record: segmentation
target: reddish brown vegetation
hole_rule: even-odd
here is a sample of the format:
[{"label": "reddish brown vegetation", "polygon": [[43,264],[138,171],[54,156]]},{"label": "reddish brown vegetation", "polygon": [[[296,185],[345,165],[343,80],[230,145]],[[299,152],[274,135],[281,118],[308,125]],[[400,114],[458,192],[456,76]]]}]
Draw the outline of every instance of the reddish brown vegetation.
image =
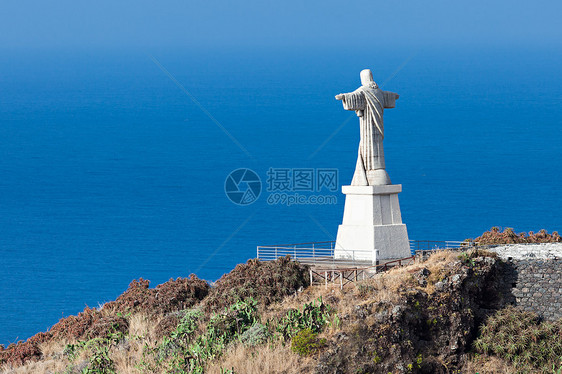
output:
[{"label": "reddish brown vegetation", "polygon": [[528,234],[523,232],[516,234],[512,228],[505,228],[502,233],[499,227],[492,227],[491,230],[484,233],[479,237],[474,240],[481,245],[514,244],[523,243],[541,243],[562,242],[562,237],[555,231],[550,235],[546,230],[542,229],[537,233],[530,231]]},{"label": "reddish brown vegetation", "polygon": [[205,310],[217,311],[237,301],[251,297],[260,303],[267,305],[273,302],[280,301],[283,297],[295,292],[301,287],[307,287],[309,283],[308,271],[307,267],[293,261],[287,256],[268,262],[262,262],[256,259],[251,259],[245,264],[239,264],[229,273],[220,278],[210,292],[208,297],[205,301]]},{"label": "reddish brown vegetation", "polygon": [[21,342],[17,344],[12,344],[4,350],[0,350],[0,364],[9,363],[13,365],[21,365],[29,360],[36,360],[41,359],[42,355],[37,343],[28,341],[26,342]]},{"label": "reddish brown vegetation", "polygon": [[114,301],[107,303],[104,307],[111,311],[123,313],[142,311],[149,315],[164,314],[189,308],[204,298],[209,292],[210,287],[206,281],[200,279],[195,275],[191,273],[190,278],[178,278],[175,280],[171,279],[167,282],[160,285],[153,289],[149,289],[149,281],[141,279],[132,281],[127,290]]},{"label": "reddish brown vegetation", "polygon": [[47,332],[34,335],[26,341],[11,345],[4,350],[0,350],[0,364],[6,363],[14,365],[20,365],[27,361],[38,359],[42,356],[39,344],[55,340],[64,340],[91,339],[97,337],[104,337],[113,332],[127,332],[129,324],[123,314],[130,312],[143,312],[149,315],[160,315],[189,308],[199,302],[208,294],[210,286],[204,281],[192,274],[189,278],[178,278],[157,286],[153,289],[149,289],[149,281],[141,279],[132,281],[127,290],[114,301],[106,304],[101,310],[87,308],[76,316],[70,316],[62,319]]},{"label": "reddish brown vegetation", "polygon": [[159,339],[170,334],[173,330],[174,331],[180,322],[182,315],[179,313],[170,313],[162,318],[158,323],[154,331],[156,339]]},{"label": "reddish brown vegetation", "polygon": [[[50,334],[49,340],[52,338],[58,339],[62,338],[67,339],[76,339],[82,337],[95,323],[101,319],[101,313],[95,309],[87,307],[84,311],[75,316],[70,316],[62,319],[56,324],[45,335],[45,339]],[[33,337],[29,339],[35,338]]]},{"label": "reddish brown vegetation", "polygon": [[138,309],[143,309],[142,307],[148,303],[148,299],[153,296],[154,290],[149,289],[150,280],[139,279],[132,281],[129,285],[127,290],[114,301],[106,303],[103,307],[107,310],[111,310],[115,312],[121,313]]},{"label": "reddish brown vegetation", "polygon": [[71,316],[63,318],[48,331],[39,333],[31,337],[26,341],[8,346],[6,350],[0,352],[0,363],[7,363],[15,365],[20,365],[29,360],[33,360],[41,358],[42,354],[39,348],[40,344],[53,340],[68,339],[76,339],[85,335],[86,331],[94,327],[101,318],[101,313],[91,308],[87,308],[76,316]]}]

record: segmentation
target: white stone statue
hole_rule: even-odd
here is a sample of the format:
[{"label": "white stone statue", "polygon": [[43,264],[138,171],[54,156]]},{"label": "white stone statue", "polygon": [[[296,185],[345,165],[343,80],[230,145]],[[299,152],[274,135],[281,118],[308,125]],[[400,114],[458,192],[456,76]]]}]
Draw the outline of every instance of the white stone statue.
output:
[{"label": "white stone statue", "polygon": [[367,69],[361,71],[360,76],[362,86],[353,92],[336,95],[336,99],[342,101],[345,110],[355,110],[360,119],[360,141],[356,169],[351,184],[353,186],[380,185],[387,185],[392,183],[385,169],[384,152],[383,147],[384,131],[383,116],[384,108],[394,108],[399,95],[395,93],[381,90],[374,81],[371,70]]},{"label": "white stone statue", "polygon": [[334,257],[340,259],[364,260],[374,263],[379,261],[406,258],[411,256],[407,227],[402,221],[398,195],[402,190],[402,185],[391,183],[385,168],[383,145],[384,132],[383,117],[384,108],[393,108],[399,95],[395,93],[381,90],[374,81],[370,70],[366,69],[360,73],[362,86],[353,92],[337,95],[336,100],[342,100],[345,110],[355,110],[360,119],[360,140],[357,164],[351,185],[342,187],[342,191],[346,196],[342,223],[338,228]]}]

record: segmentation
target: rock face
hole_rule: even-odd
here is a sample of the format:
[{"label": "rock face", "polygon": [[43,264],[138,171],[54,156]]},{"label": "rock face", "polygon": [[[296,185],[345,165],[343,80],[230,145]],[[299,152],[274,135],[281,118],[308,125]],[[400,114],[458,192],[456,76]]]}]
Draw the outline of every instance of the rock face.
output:
[{"label": "rock face", "polygon": [[496,277],[499,264],[494,258],[477,256],[472,258],[468,256],[448,263],[434,274],[426,268],[422,268],[412,273],[409,281],[400,291],[399,301],[391,302],[370,302],[368,293],[363,304],[358,305],[353,313],[342,317],[342,331],[326,352],[320,358],[316,373],[407,373],[411,372],[442,373],[462,365],[463,354],[468,351],[477,332],[477,326],[492,311],[502,306],[503,302]]}]

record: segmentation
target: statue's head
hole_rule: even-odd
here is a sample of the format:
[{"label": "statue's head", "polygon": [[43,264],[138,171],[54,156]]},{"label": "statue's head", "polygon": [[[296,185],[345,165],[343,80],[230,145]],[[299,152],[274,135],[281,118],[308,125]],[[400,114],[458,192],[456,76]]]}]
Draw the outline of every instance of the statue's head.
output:
[{"label": "statue's head", "polygon": [[365,69],[360,72],[361,83],[363,86],[367,86],[371,84],[375,83],[373,78],[372,73],[370,69]]}]

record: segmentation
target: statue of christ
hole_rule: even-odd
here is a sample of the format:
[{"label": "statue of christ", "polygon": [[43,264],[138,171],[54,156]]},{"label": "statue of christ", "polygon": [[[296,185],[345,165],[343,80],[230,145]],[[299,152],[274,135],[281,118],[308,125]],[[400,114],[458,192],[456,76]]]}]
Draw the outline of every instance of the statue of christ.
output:
[{"label": "statue of christ", "polygon": [[383,114],[384,108],[394,108],[399,95],[395,93],[381,90],[374,81],[370,69],[361,70],[360,76],[362,86],[353,92],[336,95],[336,99],[342,101],[345,110],[355,110],[360,120],[360,139],[357,163],[355,172],[352,180],[351,185],[381,185],[392,184],[385,168],[383,144],[384,134]]}]

